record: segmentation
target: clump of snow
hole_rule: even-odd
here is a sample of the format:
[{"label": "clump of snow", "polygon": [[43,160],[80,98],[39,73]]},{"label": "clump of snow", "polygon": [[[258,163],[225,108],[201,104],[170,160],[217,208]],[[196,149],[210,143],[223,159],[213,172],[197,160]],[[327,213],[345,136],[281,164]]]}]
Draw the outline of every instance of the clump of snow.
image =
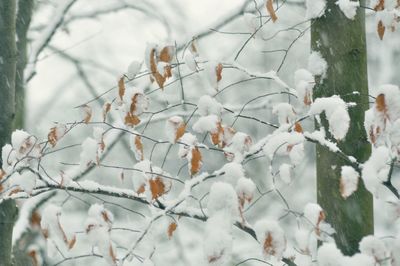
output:
[{"label": "clump of snow", "polygon": [[171,116],[166,122],[165,126],[165,130],[167,138],[170,143],[176,143],[179,139],[177,134],[179,129],[184,127],[185,125],[183,118],[179,116]]},{"label": "clump of snow", "polygon": [[326,0],[307,0],[305,1],[306,7],[306,18],[309,19],[313,19],[318,18],[324,15],[326,7]]},{"label": "clump of snow", "polygon": [[308,70],[315,76],[320,76],[322,81],[326,76],[326,73],[328,66],[326,61],[322,56],[320,52],[316,51],[312,51],[308,59]]},{"label": "clump of snow", "polygon": [[34,188],[35,188],[37,180],[37,176],[33,173],[30,171],[24,171],[21,175],[17,172],[13,173],[11,177],[10,178],[9,186],[11,187],[15,187],[19,188],[24,191],[29,195],[31,195]]},{"label": "clump of snow", "polygon": [[357,190],[358,184],[359,175],[357,171],[353,168],[350,166],[342,166],[341,170],[340,187],[341,194],[343,198],[347,198],[348,197],[354,192]]},{"label": "clump of snow", "polygon": [[98,162],[99,157],[98,156],[98,144],[96,140],[92,138],[88,137],[84,141],[81,146],[82,150],[80,154],[80,166],[81,172],[85,171],[89,166],[93,164]]},{"label": "clump of snow", "polygon": [[209,116],[204,116],[200,117],[192,127],[194,131],[199,133],[203,133],[207,132],[214,133],[216,132],[218,128],[219,118],[215,115],[207,115]]},{"label": "clump of snow", "polygon": [[297,69],[294,75],[295,89],[297,93],[298,99],[302,104],[306,105],[310,105],[312,102],[313,89],[315,85],[315,80],[312,73],[309,71],[305,69]]},{"label": "clump of snow", "polygon": [[223,108],[222,104],[220,103],[214,98],[208,95],[205,95],[200,98],[198,103],[197,105],[199,114],[202,116],[213,115],[220,117],[222,112]]},{"label": "clump of snow", "polygon": [[251,179],[245,177],[241,177],[237,182],[235,189],[238,196],[242,201],[243,203],[246,201],[250,202],[253,198],[254,196],[254,192],[256,188],[255,184],[254,183]]},{"label": "clump of snow", "polygon": [[307,203],[304,209],[304,216],[308,222],[312,224],[313,226],[317,226],[323,219],[324,216],[323,211],[323,210],[318,204],[314,203]]},{"label": "clump of snow", "polygon": [[220,172],[224,172],[225,174],[223,175],[224,179],[224,181],[232,185],[232,186],[236,185],[237,182],[240,178],[245,177],[244,169],[242,165],[242,164],[235,162],[228,162],[230,163],[226,163],[220,170]]},{"label": "clump of snow", "polygon": [[223,212],[229,217],[235,217],[238,212],[238,204],[237,197],[236,193],[234,189],[230,184],[222,182],[215,182],[211,187],[207,205],[208,213],[211,216],[219,212]]},{"label": "clump of snow", "polygon": [[143,61],[139,61],[133,60],[129,65],[127,71],[127,78],[131,80],[135,78],[136,76],[140,71],[143,63]]},{"label": "clump of snow", "polygon": [[388,179],[388,175],[390,170],[390,162],[391,160],[389,150],[385,146],[381,146],[373,150],[370,157],[367,162],[363,165],[362,174],[362,178],[364,182],[365,186],[373,195],[377,196],[378,189],[382,182],[386,181]]},{"label": "clump of snow", "polygon": [[272,110],[272,113],[278,116],[278,121],[280,125],[288,124],[292,124],[294,121],[296,117],[296,113],[292,105],[288,103],[280,103],[276,105],[275,105]]},{"label": "clump of snow", "polygon": [[317,257],[318,265],[321,266],[342,266],[343,255],[339,249],[338,249],[334,243],[323,243],[321,247],[319,247]]},{"label": "clump of snow", "polygon": [[354,18],[356,15],[356,13],[357,9],[360,5],[359,1],[343,0],[338,0],[336,3],[348,19],[354,20]]},{"label": "clump of snow", "polygon": [[195,58],[192,53],[186,53],[184,59],[185,64],[188,68],[189,70],[195,72],[193,71],[197,71],[198,65],[197,67],[197,63],[195,59]]},{"label": "clump of snow", "polygon": [[347,110],[347,106],[345,102],[338,96],[335,95],[331,97],[327,97],[317,98],[312,105],[309,111],[309,115],[317,115],[323,112],[325,112],[329,125],[329,130],[335,139],[339,140],[344,139],[347,133],[349,128],[350,118]]},{"label": "clump of snow", "polygon": [[243,161],[245,153],[249,151],[252,144],[252,140],[251,140],[250,136],[242,132],[236,132],[233,137],[230,144],[226,147],[224,149],[225,154],[230,161],[239,162]]},{"label": "clump of snow", "polygon": [[283,254],[286,249],[286,239],[285,234],[283,230],[277,222],[273,220],[261,220],[256,223],[255,228],[257,238],[260,242],[264,256],[268,259],[271,255],[275,257],[279,260],[282,258]]},{"label": "clump of snow", "polygon": [[280,165],[279,169],[279,173],[280,177],[284,183],[289,184],[291,181],[291,173],[292,165],[284,163]]},{"label": "clump of snow", "polygon": [[294,165],[298,165],[304,157],[304,142],[305,138],[301,133],[295,132],[278,132],[275,134],[271,135],[265,144],[263,148],[264,153],[272,160],[274,156],[279,155],[284,156],[288,155],[290,157],[291,161]]},{"label": "clump of snow", "polygon": [[374,258],[377,262],[382,261],[386,258],[388,257],[387,252],[387,250],[383,241],[376,237],[372,235],[371,235],[363,237],[359,244],[359,248],[360,252],[366,255],[368,255]]},{"label": "clump of snow", "polygon": [[181,138],[178,152],[178,156],[182,158],[186,157],[191,149],[193,147],[197,145],[198,143],[196,136],[195,136],[190,133],[185,133]]}]

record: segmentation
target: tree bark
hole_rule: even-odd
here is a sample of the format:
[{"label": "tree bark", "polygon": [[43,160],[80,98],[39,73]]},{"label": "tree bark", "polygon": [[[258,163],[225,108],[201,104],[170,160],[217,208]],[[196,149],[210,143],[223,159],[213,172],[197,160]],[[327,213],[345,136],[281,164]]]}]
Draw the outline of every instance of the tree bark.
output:
[{"label": "tree bark", "polygon": [[[0,89],[0,147],[3,147],[5,144],[10,142],[10,137],[12,129],[12,122],[15,115],[15,87],[16,59],[17,55],[15,37],[16,31],[15,27],[16,7],[16,0],[4,0],[0,2]],[[13,226],[17,215],[17,209],[14,200],[8,200],[0,203],[0,265],[11,265],[12,237]]]},{"label": "tree bark", "polygon": [[[357,103],[356,107],[350,107],[349,112],[351,119],[349,132],[344,140],[340,141],[338,145],[346,154],[354,156],[359,162],[363,162],[370,156],[370,148],[363,125],[365,112],[368,108],[368,93],[367,62],[365,28],[365,14],[364,9],[358,8],[356,18],[352,20],[346,18],[335,2],[337,0],[328,0],[325,15],[312,21],[311,34],[312,51],[319,51],[328,64],[326,79],[318,83],[314,91],[316,97],[326,97],[339,94],[344,101]],[[334,237],[337,245],[345,255],[352,255],[358,251],[358,244],[362,237],[373,233],[373,201],[372,196],[365,188],[361,178],[357,191],[347,199],[343,199],[340,194],[339,185],[341,167],[347,163],[342,159],[321,145],[317,145],[317,200],[326,213],[327,220],[336,230]],[[322,125],[327,128],[326,119],[322,118]],[[356,91],[360,94],[352,94]],[[363,0],[361,4],[365,4]]]}]

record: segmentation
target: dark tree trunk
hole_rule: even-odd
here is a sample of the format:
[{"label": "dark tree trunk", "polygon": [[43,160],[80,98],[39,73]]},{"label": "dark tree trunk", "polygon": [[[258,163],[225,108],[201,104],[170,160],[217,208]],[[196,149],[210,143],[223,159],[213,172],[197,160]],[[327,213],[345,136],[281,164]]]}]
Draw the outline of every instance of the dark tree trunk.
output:
[{"label": "dark tree trunk", "polygon": [[[313,21],[311,29],[312,51],[319,51],[328,63],[327,78],[315,87],[315,97],[326,97],[339,94],[345,102],[354,102],[358,105],[349,109],[351,120],[350,129],[345,139],[339,142],[339,146],[346,154],[351,155],[363,162],[370,156],[370,146],[367,140],[363,124],[364,120],[364,113],[368,108],[368,93],[367,62],[365,28],[365,16],[364,9],[358,8],[357,14],[354,20],[347,19],[336,4],[336,0],[328,0],[327,10],[324,16]],[[327,221],[336,229],[335,240],[337,245],[345,255],[351,255],[358,251],[358,244],[362,237],[369,234],[373,234],[373,200],[371,195],[365,188],[361,179],[358,190],[347,199],[343,199],[340,194],[339,185],[341,166],[346,165],[345,161],[324,147],[317,145],[317,196],[318,202],[325,211],[327,216]],[[362,5],[366,1],[359,1]],[[352,92],[359,92],[359,94],[352,94]],[[324,126],[327,120],[323,119]]]}]

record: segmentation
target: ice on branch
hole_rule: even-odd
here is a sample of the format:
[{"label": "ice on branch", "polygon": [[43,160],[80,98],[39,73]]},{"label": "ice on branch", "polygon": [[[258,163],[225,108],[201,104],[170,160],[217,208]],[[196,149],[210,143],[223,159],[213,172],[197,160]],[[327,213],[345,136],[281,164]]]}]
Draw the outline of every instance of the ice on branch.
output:
[{"label": "ice on branch", "polygon": [[116,251],[111,239],[110,231],[112,227],[113,221],[113,215],[109,210],[105,209],[103,205],[98,204],[94,204],[89,208],[88,212],[88,216],[85,222],[85,231],[88,239],[93,248],[97,247],[100,253],[109,265],[117,265]]},{"label": "ice on branch", "polygon": [[312,73],[305,69],[300,69],[295,72],[294,77],[295,87],[299,101],[306,106],[310,105],[312,103],[313,99],[313,89],[315,85],[315,80],[312,74]]},{"label": "ice on branch", "polygon": [[205,95],[200,98],[198,103],[197,105],[199,114],[202,116],[213,115],[220,117],[222,112],[223,108],[222,104],[220,103],[214,98],[208,95]]},{"label": "ice on branch", "polygon": [[309,115],[319,115],[324,111],[329,124],[329,130],[330,132],[336,140],[344,139],[349,129],[350,117],[348,113],[347,106],[345,102],[338,96],[334,95],[335,96],[329,97],[317,98],[311,107],[309,111]]},{"label": "ice on branch", "polygon": [[288,103],[280,103],[276,105],[275,105],[272,110],[272,113],[278,116],[278,121],[280,125],[291,124],[295,121],[296,117],[296,113],[292,105]]},{"label": "ice on branch", "polygon": [[328,68],[328,66],[326,61],[322,56],[320,52],[316,51],[312,51],[308,59],[308,70],[315,76],[319,76],[321,79],[322,81],[326,76],[326,72]]},{"label": "ice on branch", "polygon": [[348,19],[354,20],[354,18],[356,15],[357,9],[360,5],[359,1],[343,0],[338,0],[336,3]]},{"label": "ice on branch", "polygon": [[175,143],[184,135],[186,127],[185,123],[182,117],[176,116],[171,116],[166,122],[165,126],[165,130],[167,138],[170,143]]},{"label": "ice on branch", "polygon": [[326,7],[326,0],[306,0],[305,5],[306,3],[306,18],[309,19],[313,19],[318,18],[324,15]]},{"label": "ice on branch", "polygon": [[252,140],[251,140],[250,136],[242,132],[236,132],[232,138],[230,143],[224,148],[225,155],[229,161],[239,162],[243,161],[245,154],[245,153],[249,151],[252,144]]},{"label": "ice on branch", "polygon": [[373,195],[378,196],[379,188],[382,183],[383,182],[387,181],[390,169],[390,165],[391,159],[389,150],[385,146],[381,146],[373,150],[370,157],[367,162],[363,165],[362,172],[362,178],[364,182],[365,186]]},{"label": "ice on branch", "polygon": [[350,166],[342,166],[341,170],[340,185],[340,190],[342,197],[346,199],[348,197],[354,192],[356,191],[358,187],[359,173]]},{"label": "ice on branch", "polygon": [[278,261],[282,258],[283,254],[286,249],[286,239],[285,234],[283,230],[277,222],[273,220],[262,220],[257,222],[255,226],[256,235],[261,245],[262,250],[263,254],[267,260],[270,256],[274,256]]}]

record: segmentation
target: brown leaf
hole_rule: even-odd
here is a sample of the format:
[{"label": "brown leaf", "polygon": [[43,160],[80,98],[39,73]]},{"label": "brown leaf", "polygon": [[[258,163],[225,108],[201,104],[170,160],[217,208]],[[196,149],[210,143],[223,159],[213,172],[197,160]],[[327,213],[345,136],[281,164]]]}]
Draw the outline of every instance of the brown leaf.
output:
[{"label": "brown leaf", "polygon": [[165,46],[161,51],[159,55],[159,61],[166,62],[166,63],[170,63],[173,59],[175,53],[175,49],[174,46]]},{"label": "brown leaf", "polygon": [[224,129],[219,121],[217,124],[217,131],[212,133],[210,133],[212,143],[215,145],[217,145],[221,148],[224,148],[220,146],[224,145],[223,144],[223,141]]},{"label": "brown leaf", "polygon": [[193,38],[189,47],[190,52],[195,56],[199,55],[198,54],[197,43],[197,39],[194,38],[194,40]]},{"label": "brown leaf", "polygon": [[176,131],[175,143],[176,142],[184,135],[186,129],[186,125],[185,123],[181,123],[178,127]]},{"label": "brown leaf", "polygon": [[275,246],[274,248],[273,242],[273,238],[270,232],[269,231],[267,237],[266,237],[263,245],[263,249],[265,253],[266,254],[271,255],[275,255],[276,253]]},{"label": "brown leaf", "polygon": [[109,250],[109,254],[114,264],[116,264],[117,260],[116,255],[111,243],[110,242]]},{"label": "brown leaf", "polygon": [[138,193],[136,194],[141,194],[145,192],[145,184],[142,184],[138,189],[136,192]]},{"label": "brown leaf", "polygon": [[152,75],[156,81],[159,86],[159,87],[163,89],[164,87],[165,78],[158,72],[156,58],[155,54],[156,50],[154,49],[152,49],[150,53],[150,68]]},{"label": "brown leaf", "polygon": [[385,95],[383,94],[379,94],[376,98],[375,104],[376,106],[377,111],[385,113],[387,110],[386,102],[385,99]]},{"label": "brown leaf", "polygon": [[140,123],[140,119],[135,115],[132,115],[129,111],[125,117],[124,121],[125,125],[130,126],[135,126],[139,124]]},{"label": "brown leaf", "polygon": [[111,109],[111,103],[108,103],[108,102],[104,104],[103,109],[103,122],[107,121],[106,120],[107,115]]},{"label": "brown leaf", "polygon": [[84,105],[83,107],[82,105],[84,116],[84,120],[83,118],[84,123],[88,124],[90,121],[92,117],[92,110],[90,106],[86,105]]},{"label": "brown leaf", "polygon": [[31,257],[32,261],[32,265],[35,266],[39,266],[39,262],[38,255],[36,251],[36,250],[33,249],[28,252],[28,256]]},{"label": "brown leaf", "polygon": [[166,79],[172,77],[172,69],[171,65],[166,65],[164,68],[164,73],[163,77]]},{"label": "brown leaf", "polygon": [[381,11],[385,8],[384,7],[385,0],[379,0],[378,2],[373,9],[376,11]]},{"label": "brown leaf", "polygon": [[136,151],[140,158],[140,160],[143,160],[144,158],[143,145],[141,141],[141,136],[137,135],[136,134],[134,142]]},{"label": "brown leaf", "polygon": [[166,193],[166,187],[161,177],[157,177],[153,179],[151,179],[149,180],[150,190],[152,194],[152,199],[156,199]]},{"label": "brown leaf", "polygon": [[76,237],[75,234],[71,240],[69,240],[68,245],[68,249],[72,249],[74,246],[76,242]]},{"label": "brown leaf", "polygon": [[191,167],[190,172],[192,176],[193,176],[199,172],[202,164],[202,156],[198,147],[194,147],[191,151],[192,152],[191,161]]},{"label": "brown leaf", "polygon": [[48,134],[48,140],[52,147],[54,147],[56,144],[58,139],[57,136],[57,131],[56,127],[52,127],[54,128],[51,128],[49,133]]},{"label": "brown leaf", "polygon": [[123,99],[123,97],[125,93],[125,85],[124,76],[122,76],[118,81],[118,92],[121,102]]},{"label": "brown leaf", "polygon": [[298,122],[296,122],[294,126],[294,131],[299,133],[303,133],[303,130],[301,124]]},{"label": "brown leaf", "polygon": [[219,253],[221,254],[210,256],[208,258],[208,262],[211,263],[215,262],[220,259],[223,255],[224,254],[224,250],[223,250]]},{"label": "brown leaf", "polygon": [[42,233],[45,239],[47,239],[49,237],[49,233],[48,229],[42,229]]},{"label": "brown leaf", "polygon": [[36,211],[34,211],[31,216],[30,221],[31,226],[33,227],[38,226],[36,227],[40,227],[41,218],[40,214]]},{"label": "brown leaf", "polygon": [[217,82],[219,82],[222,78],[222,71],[223,67],[221,63],[219,63],[216,67]]},{"label": "brown leaf", "polygon": [[267,10],[273,22],[274,22],[279,18],[276,15],[273,5],[273,0],[267,0],[266,5]]},{"label": "brown leaf", "polygon": [[308,106],[311,105],[312,101],[310,93],[307,92],[304,97],[303,102],[304,104]]},{"label": "brown leaf", "polygon": [[382,21],[380,20],[378,23],[377,27],[377,31],[380,39],[382,40],[385,32],[385,26],[384,26]]},{"label": "brown leaf", "polygon": [[171,222],[173,223],[170,223],[168,227],[167,234],[169,238],[170,240],[174,232],[177,228],[177,224],[175,222]]},{"label": "brown leaf", "polygon": [[14,194],[18,194],[16,193],[24,191],[20,188],[18,187],[13,189],[9,192],[8,196],[10,196]]}]

